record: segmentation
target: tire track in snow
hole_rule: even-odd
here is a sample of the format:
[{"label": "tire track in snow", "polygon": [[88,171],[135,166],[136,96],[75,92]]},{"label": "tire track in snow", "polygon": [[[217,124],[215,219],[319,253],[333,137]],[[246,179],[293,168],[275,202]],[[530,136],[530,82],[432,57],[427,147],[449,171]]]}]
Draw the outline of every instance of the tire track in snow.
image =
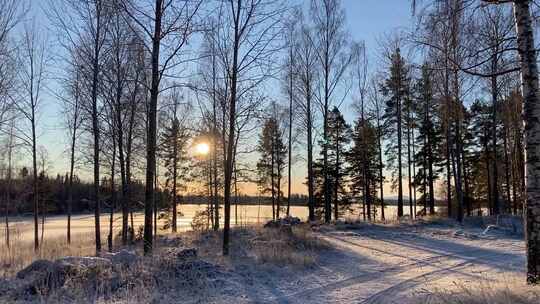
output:
[{"label": "tire track in snow", "polygon": [[[390,303],[388,301],[396,296],[400,292],[414,287],[427,281],[433,282],[442,279],[442,275],[457,272],[461,274],[469,276],[478,276],[468,273],[462,273],[457,271],[465,268],[469,265],[473,265],[482,260],[482,264],[487,264],[491,267],[510,268],[514,270],[520,270],[516,267],[510,267],[505,263],[500,263],[501,257],[509,257],[506,253],[493,252],[488,254],[484,254],[480,256],[476,254],[485,252],[483,247],[478,249],[466,250],[449,254],[436,255],[423,260],[429,260],[441,257],[453,259],[453,258],[463,260],[463,261],[457,264],[442,268],[440,266],[428,265],[433,267],[440,268],[419,275],[412,278],[405,279],[362,300],[357,298],[360,304]],[[335,239],[361,248],[373,250],[399,257],[406,257],[399,254],[391,253],[375,248],[363,245],[357,244],[351,240],[345,240],[341,237],[335,236],[331,237]],[[433,250],[433,252],[440,252],[440,250]],[[390,244],[399,245],[392,242]],[[487,278],[480,277],[485,280]],[[408,257],[410,259],[416,259]]]},{"label": "tire track in snow", "polygon": [[[461,258],[465,260],[464,261],[456,265],[441,269],[439,269],[404,280],[374,294],[368,298],[360,302],[362,304],[367,304],[388,303],[387,300],[395,296],[400,292],[414,287],[428,281],[432,283],[438,280],[443,279],[442,275],[449,273],[456,272],[456,270],[462,269],[470,265],[475,265],[478,261],[482,260],[482,262],[489,262],[489,266],[494,267],[507,267],[506,262],[505,264],[498,262],[504,254],[496,253],[490,253],[492,254],[476,257]],[[483,281],[487,279],[482,276]],[[519,270],[516,267],[515,270]]]},{"label": "tire track in snow", "polygon": [[[377,271],[370,272],[366,272],[338,281],[293,293],[281,296],[270,298],[266,301],[278,303],[286,303],[295,302],[301,298],[319,293],[325,293],[335,290],[345,288],[349,286],[367,283],[385,277],[398,275],[409,271],[411,267],[427,266],[437,268],[436,270],[427,273],[419,276],[420,278],[425,275],[431,273],[436,274],[440,272],[451,272],[463,267],[465,264],[470,263],[470,257],[463,254],[469,253],[482,252],[484,249],[472,250],[468,250],[455,253],[441,254],[437,254],[424,259],[420,259],[395,253],[390,253],[380,249],[358,244],[346,238],[328,234],[323,234],[322,238],[327,240],[340,247],[345,248],[350,251],[350,245],[376,251],[380,253],[402,258],[413,261],[414,262],[385,268]],[[448,267],[442,267],[432,262],[435,260],[440,263],[444,260],[451,260],[453,259],[466,259],[462,263]],[[474,277],[480,277],[474,274],[462,273],[461,274]],[[358,254],[353,251],[350,252],[353,254]]]}]

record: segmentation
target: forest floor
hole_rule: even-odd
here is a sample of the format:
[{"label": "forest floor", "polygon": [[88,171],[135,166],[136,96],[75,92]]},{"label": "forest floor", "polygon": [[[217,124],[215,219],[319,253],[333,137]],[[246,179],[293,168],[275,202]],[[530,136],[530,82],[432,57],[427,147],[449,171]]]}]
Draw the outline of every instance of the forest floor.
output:
[{"label": "forest floor", "polygon": [[[140,257],[137,268],[112,277],[117,283],[115,288],[103,288],[103,283],[89,285],[78,280],[70,280],[58,291],[32,296],[16,293],[17,279],[5,280],[4,291],[4,298],[0,287],[0,301],[35,302],[50,302],[129,303],[270,303],[442,303],[496,303],[486,298],[491,290],[501,303],[540,303],[540,290],[528,288],[525,284],[525,244],[521,237],[497,229],[485,234],[481,226],[462,227],[447,221],[423,221],[411,223],[379,224],[356,223],[294,227],[290,230],[259,228],[233,229],[230,258],[221,256],[221,234],[191,232],[168,236],[158,241],[160,248],[152,258]],[[174,247],[197,248],[197,263],[166,258]],[[448,294],[466,294],[475,298],[475,302],[442,300]],[[523,291],[523,300],[503,299],[498,293],[500,289],[508,299]],[[95,292],[73,295],[74,289],[95,290]],[[103,281],[111,281],[111,275],[97,278]]]}]

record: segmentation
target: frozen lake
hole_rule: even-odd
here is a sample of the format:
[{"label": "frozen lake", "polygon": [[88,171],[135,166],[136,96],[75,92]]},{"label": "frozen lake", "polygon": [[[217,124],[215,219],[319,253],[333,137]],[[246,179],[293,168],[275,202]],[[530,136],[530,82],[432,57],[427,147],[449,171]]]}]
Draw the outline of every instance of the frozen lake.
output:
[{"label": "frozen lake", "polygon": [[[231,225],[242,225],[263,224],[272,218],[272,210],[271,206],[265,205],[231,205]],[[10,221],[11,240],[15,241],[20,240],[33,240],[33,217],[12,217]],[[55,215],[46,217],[44,239],[66,237],[67,215]],[[179,231],[191,230],[191,226],[192,220],[196,213],[205,209],[206,205],[187,204],[189,205],[179,205],[178,209],[183,215],[178,217],[177,222],[177,226]],[[94,214],[79,214],[72,216],[72,224],[71,222],[72,235],[94,233]],[[303,206],[291,206],[290,214],[306,221],[308,215],[308,208]],[[101,220],[101,228],[102,238],[105,242],[109,229],[109,221],[110,215],[107,213],[102,213]],[[386,219],[394,219],[397,214],[397,206],[387,206],[385,209],[385,215]],[[134,213],[134,225],[136,229],[144,224],[144,215],[141,211]],[[116,234],[121,230],[121,213],[114,213],[113,229]],[[361,209],[356,208],[345,217],[351,219],[361,218]],[[171,231],[162,229],[166,220],[158,220],[158,233],[165,233]],[[5,231],[4,219],[2,219],[0,234],[4,239]],[[220,216],[221,228],[223,225],[223,209],[220,209]],[[408,215],[409,208],[407,205],[404,209],[405,215]],[[380,207],[377,211],[376,218],[380,220]],[[40,219],[40,235],[41,233],[41,217]],[[282,215],[286,214],[283,209]],[[418,206],[417,210],[422,209]]]}]

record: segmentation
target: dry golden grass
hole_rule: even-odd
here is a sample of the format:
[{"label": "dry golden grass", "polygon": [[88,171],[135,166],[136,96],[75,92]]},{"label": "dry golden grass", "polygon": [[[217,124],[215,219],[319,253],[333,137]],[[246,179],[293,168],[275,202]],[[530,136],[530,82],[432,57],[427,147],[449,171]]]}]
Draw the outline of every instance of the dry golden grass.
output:
[{"label": "dry golden grass", "polygon": [[485,281],[468,285],[456,284],[453,288],[445,290],[436,290],[426,296],[419,297],[415,303],[430,304],[536,304],[540,303],[540,286],[534,286],[526,285],[523,277],[509,277],[503,282],[493,283]]},{"label": "dry golden grass", "polygon": [[284,266],[307,267],[316,263],[318,252],[330,248],[330,245],[325,241],[315,236],[308,224],[291,227],[291,230],[285,229],[263,228],[259,226],[255,226],[239,228],[233,228],[231,231],[231,239],[230,254],[228,258],[221,255],[222,249],[222,233],[210,231],[204,232],[189,232],[182,235],[182,238],[199,249],[199,255],[204,258],[218,264],[227,265],[231,265],[234,261],[230,260],[240,260],[253,259],[257,262]]},{"label": "dry golden grass", "polygon": [[254,234],[250,238],[238,239],[245,242],[244,247],[250,249],[250,253],[255,256],[256,260],[262,263],[267,263],[284,266],[287,265],[298,267],[308,267],[316,263],[317,259],[317,255],[319,251],[330,247],[327,243],[314,235],[309,226],[296,226],[289,229],[272,229],[258,228],[254,230]]},{"label": "dry golden grass", "polygon": [[[159,292],[161,287],[170,290],[177,290],[185,296],[191,296],[195,299],[204,299],[209,288],[205,270],[196,268],[178,269],[180,261],[170,260],[161,249],[171,244],[163,244],[158,237],[154,256],[149,257],[139,256],[139,261],[127,268],[113,269],[109,267],[83,267],[68,276],[62,287],[51,291],[47,282],[43,282],[44,287],[37,286],[36,294],[32,300],[45,303],[148,303],[152,302],[161,303],[176,303],[177,297],[167,300],[168,293]],[[0,250],[0,277],[14,277],[16,273],[36,260],[41,259],[53,260],[67,256],[95,256],[94,233],[73,235],[69,246],[64,238],[56,240],[46,239],[38,253],[34,253],[33,242],[22,242],[13,238],[12,247],[8,250]],[[140,251],[142,244],[138,243],[129,249]],[[184,232],[172,237],[184,239]],[[0,304],[7,300],[0,295]],[[118,243],[115,251],[121,249]],[[187,295],[190,291],[195,295]]]},{"label": "dry golden grass", "polygon": [[[0,277],[4,277],[11,276],[34,261],[40,259],[44,259],[53,260],[61,257],[70,256],[90,256],[95,255],[94,237],[92,233],[72,235],[72,239],[71,244],[68,244],[66,238],[57,238],[59,239],[45,238],[45,239],[38,252],[34,252],[34,245],[33,241],[21,240],[19,232],[15,231],[11,236],[10,246],[9,248],[3,243],[0,252]],[[2,239],[5,239],[2,234]]]},{"label": "dry golden grass", "polygon": [[378,218],[376,218],[371,221],[363,221],[356,217],[346,217],[342,220],[338,221],[334,223],[336,229],[341,230],[360,228],[365,227],[371,225],[382,225],[386,227],[418,226],[438,225],[452,227],[458,225],[457,221],[438,215],[426,215],[428,216],[418,217],[412,220],[410,217],[406,216],[400,219],[394,218],[387,219],[383,221]]},{"label": "dry golden grass", "polygon": [[[232,228],[231,245],[231,256],[242,258],[247,256],[254,257],[258,262],[282,265],[290,265],[304,267],[315,264],[318,250],[329,248],[327,243],[314,235],[309,226],[305,225],[292,227],[290,231],[282,229],[269,229],[258,227]],[[11,245],[9,249],[4,245],[0,253],[0,278],[13,276],[20,270],[39,259],[53,260],[67,256],[95,256],[95,251],[94,237],[93,233],[73,235],[71,245],[64,237],[56,239],[46,238],[38,252],[34,252],[33,241],[21,240],[19,234],[15,231],[11,236]],[[200,255],[215,263],[222,264],[227,263],[227,259],[221,255],[222,237],[222,232],[200,232],[190,231],[173,236],[181,238],[185,244],[198,247]]]},{"label": "dry golden grass", "polygon": [[296,252],[286,251],[286,245],[279,241],[273,241],[271,242],[267,242],[265,246],[261,246],[254,249],[254,252],[257,257],[257,260],[263,263],[267,263],[274,264],[282,266],[285,265],[292,265],[298,267],[307,267],[315,264],[316,260],[315,256],[310,252],[302,253]]}]

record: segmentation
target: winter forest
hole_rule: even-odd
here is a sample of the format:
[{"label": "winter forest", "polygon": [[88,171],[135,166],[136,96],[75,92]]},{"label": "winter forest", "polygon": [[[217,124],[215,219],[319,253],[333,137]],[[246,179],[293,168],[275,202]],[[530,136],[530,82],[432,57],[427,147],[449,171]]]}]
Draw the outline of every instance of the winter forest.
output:
[{"label": "winter forest", "polygon": [[[0,0],[0,209],[2,217],[0,264],[0,303],[231,303],[396,303],[540,303],[540,103],[537,52],[540,0],[398,0],[365,1],[331,0]],[[349,23],[379,6],[387,8],[392,30],[373,33]],[[393,23],[391,9],[406,13],[409,24]]]}]

